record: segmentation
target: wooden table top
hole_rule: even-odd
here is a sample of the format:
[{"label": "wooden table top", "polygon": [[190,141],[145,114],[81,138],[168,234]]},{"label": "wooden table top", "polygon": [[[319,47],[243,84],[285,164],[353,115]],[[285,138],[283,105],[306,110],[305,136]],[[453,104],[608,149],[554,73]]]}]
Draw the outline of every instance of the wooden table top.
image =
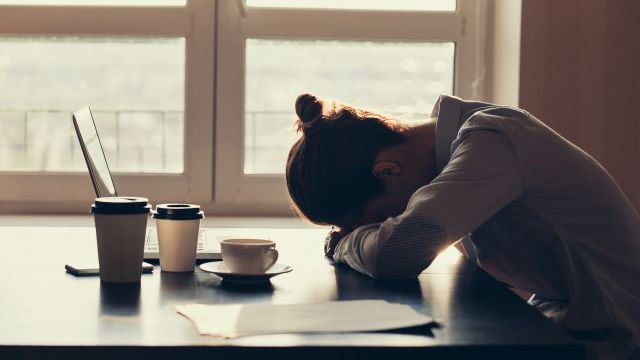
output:
[{"label": "wooden table top", "polygon": [[[107,358],[136,355],[171,358],[179,355],[210,359],[212,355],[257,356],[265,353],[283,358],[304,357],[388,355],[401,358],[427,354],[433,357],[458,358],[489,356],[496,358],[538,358],[547,355],[561,355],[565,358],[581,358],[582,350],[574,341],[508,289],[452,250],[442,255],[417,279],[397,281],[374,281],[324,257],[322,247],[325,229],[209,229],[209,234],[265,237],[275,241],[280,254],[279,263],[293,266],[293,272],[276,276],[267,285],[253,286],[226,284],[216,275],[197,270],[193,273],[163,273],[157,264],[153,274],[144,274],[139,285],[117,286],[101,284],[98,277],[75,277],[65,272],[64,263],[97,259],[94,229],[85,227],[0,227],[0,358],[38,357],[43,354],[70,358]],[[192,322],[175,312],[175,305],[194,303],[211,304],[256,303],[291,304],[354,299],[380,299],[409,305],[418,311],[436,319],[439,325],[435,328],[424,327],[402,331],[340,334],[292,334],[246,337],[229,340],[199,335]]]}]

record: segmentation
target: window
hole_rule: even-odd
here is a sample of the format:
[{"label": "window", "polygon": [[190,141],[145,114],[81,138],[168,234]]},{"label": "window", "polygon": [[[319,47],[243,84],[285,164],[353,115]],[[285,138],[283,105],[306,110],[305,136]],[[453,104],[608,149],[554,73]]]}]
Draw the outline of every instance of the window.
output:
[{"label": "window", "polygon": [[482,98],[481,73],[482,32],[476,21],[481,8],[473,1],[377,1],[315,0],[301,1],[279,0],[248,0],[235,2],[219,2],[218,45],[218,75],[216,139],[218,148],[227,151],[216,154],[216,200],[240,208],[244,205],[267,212],[289,212],[283,173],[289,148],[298,135],[293,132],[295,113],[293,107],[297,95],[306,92],[335,99],[405,120],[420,121],[428,116],[439,94],[453,94],[468,98]]},{"label": "window", "polygon": [[[246,56],[245,77],[245,121],[244,174],[283,174],[289,147],[299,135],[292,132],[292,103],[300,93],[307,92],[340,99],[352,99],[365,108],[406,120],[418,121],[426,117],[440,93],[453,93],[454,61],[455,45],[451,42],[425,42],[367,41],[247,39],[245,45]],[[374,61],[362,61],[369,58]]]},{"label": "window", "polygon": [[82,172],[86,169],[70,118],[71,113],[86,104],[91,105],[112,170],[116,172],[149,173],[181,173],[183,169],[183,158],[185,39],[181,37],[171,38],[154,37],[144,38],[122,37],[31,36],[27,37],[0,37],[0,57],[4,59],[6,70],[2,71],[3,84],[0,93],[0,171],[53,172]]},{"label": "window", "polygon": [[303,91],[335,99],[406,120],[420,121],[428,116],[439,93],[452,94],[467,98],[483,98],[482,82],[484,34],[477,19],[482,18],[479,2],[470,0],[89,0],[0,0],[0,173],[0,210],[82,212],[94,196],[71,123],[71,112],[85,105],[91,105],[119,194],[147,196],[154,203],[178,201],[200,203],[208,213],[241,214],[290,214],[283,174],[287,151],[298,135],[293,132],[294,100]]},{"label": "window", "polygon": [[29,209],[28,203],[37,201],[39,209],[48,209],[44,202],[57,209],[62,201],[66,211],[84,211],[94,196],[71,121],[71,113],[85,105],[92,107],[119,194],[147,195],[154,203],[179,200],[208,204],[212,199],[213,115],[215,4],[208,0],[0,0],[0,48],[0,189],[0,202],[5,206],[20,202],[19,209]]}]

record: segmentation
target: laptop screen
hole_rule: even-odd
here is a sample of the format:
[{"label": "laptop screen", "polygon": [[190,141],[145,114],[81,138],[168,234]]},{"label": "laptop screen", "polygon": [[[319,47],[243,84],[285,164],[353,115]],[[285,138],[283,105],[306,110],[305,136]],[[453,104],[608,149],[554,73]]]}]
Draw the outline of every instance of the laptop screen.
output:
[{"label": "laptop screen", "polygon": [[102,197],[117,196],[116,190],[107,163],[90,108],[87,106],[73,113],[73,122],[88,169],[90,174],[97,197]]}]

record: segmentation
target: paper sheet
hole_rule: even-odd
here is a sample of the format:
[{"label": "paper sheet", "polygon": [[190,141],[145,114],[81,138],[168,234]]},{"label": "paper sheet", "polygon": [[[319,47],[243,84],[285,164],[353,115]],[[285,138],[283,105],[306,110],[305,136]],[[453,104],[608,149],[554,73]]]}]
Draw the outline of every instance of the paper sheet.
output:
[{"label": "paper sheet", "polygon": [[420,314],[407,305],[390,303],[382,300],[357,300],[355,301],[341,301],[307,304],[277,305],[270,304],[224,305],[214,305],[192,304],[175,306],[178,312],[194,322],[200,334],[231,338],[242,336],[287,333],[360,332],[396,329],[424,325],[434,322],[430,317]]}]

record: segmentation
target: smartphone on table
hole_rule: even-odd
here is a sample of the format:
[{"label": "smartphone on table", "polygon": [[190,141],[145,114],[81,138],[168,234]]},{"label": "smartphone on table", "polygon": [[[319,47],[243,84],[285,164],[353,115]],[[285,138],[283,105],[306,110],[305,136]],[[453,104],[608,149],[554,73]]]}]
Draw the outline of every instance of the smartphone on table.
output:
[{"label": "smartphone on table", "polygon": [[[99,266],[97,262],[90,262],[86,263],[71,263],[65,265],[65,270],[69,273],[76,276],[92,276],[99,275]],[[146,262],[142,262],[142,273],[149,273],[153,272],[154,266]]]}]

